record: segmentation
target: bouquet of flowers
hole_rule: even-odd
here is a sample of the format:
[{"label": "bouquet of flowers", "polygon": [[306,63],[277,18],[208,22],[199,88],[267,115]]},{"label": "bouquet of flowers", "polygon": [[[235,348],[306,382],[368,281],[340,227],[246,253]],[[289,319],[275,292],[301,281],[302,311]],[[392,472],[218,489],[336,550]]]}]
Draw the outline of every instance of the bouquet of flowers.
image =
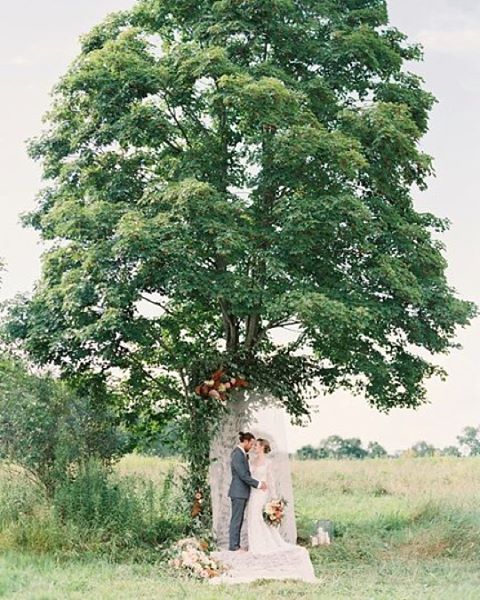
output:
[{"label": "bouquet of flowers", "polygon": [[226,569],[220,562],[213,559],[207,554],[207,544],[201,542],[195,538],[186,538],[177,542],[172,549],[171,556],[169,563],[174,569],[182,570],[191,577],[198,579],[208,579],[221,575]]},{"label": "bouquet of flowers", "polygon": [[224,403],[227,399],[228,395],[233,389],[244,388],[248,385],[246,380],[241,377],[232,377],[226,373],[223,369],[219,369],[212,374],[211,378],[206,380],[201,384],[195,387],[195,393],[200,396],[206,398],[211,397]]},{"label": "bouquet of flowers", "polygon": [[288,504],[286,500],[282,498],[278,499],[274,499],[266,503],[263,509],[263,517],[265,521],[268,525],[278,527],[281,523],[284,517],[285,513],[285,508]]}]

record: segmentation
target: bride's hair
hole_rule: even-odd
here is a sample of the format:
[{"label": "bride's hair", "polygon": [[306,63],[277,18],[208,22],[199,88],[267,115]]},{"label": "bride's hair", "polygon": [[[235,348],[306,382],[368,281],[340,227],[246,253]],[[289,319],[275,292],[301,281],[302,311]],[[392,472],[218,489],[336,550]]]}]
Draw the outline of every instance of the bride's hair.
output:
[{"label": "bride's hair", "polygon": [[270,443],[269,441],[263,438],[258,438],[257,441],[263,447],[265,455],[271,452],[271,448]]},{"label": "bride's hair", "polygon": [[251,441],[249,440],[255,439],[255,436],[252,434],[248,432],[239,432],[239,438],[240,442],[244,442],[246,440]]}]

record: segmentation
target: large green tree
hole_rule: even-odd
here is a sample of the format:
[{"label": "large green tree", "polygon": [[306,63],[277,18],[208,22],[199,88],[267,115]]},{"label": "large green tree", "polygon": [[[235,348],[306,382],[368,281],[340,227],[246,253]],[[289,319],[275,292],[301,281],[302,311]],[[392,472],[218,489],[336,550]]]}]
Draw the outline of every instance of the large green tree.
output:
[{"label": "large green tree", "polygon": [[[396,406],[414,407],[425,400],[424,380],[439,371],[429,356],[451,349],[456,327],[467,325],[475,310],[472,304],[458,299],[445,278],[446,264],[438,234],[448,226],[445,221],[413,207],[412,188],[425,189],[433,161],[418,148],[434,98],[422,88],[421,78],[405,70],[405,62],[421,59],[421,51],[389,24],[385,0],[140,0],[131,11],[111,15],[82,39],[81,52],[55,88],[43,135],[31,144],[31,156],[42,161],[45,183],[34,212],[27,218],[47,243],[41,279],[30,299],[16,304],[9,329],[37,361],[56,364],[68,375],[91,371],[125,387],[129,412],[142,424],[174,414],[190,418],[190,439],[200,439],[207,418],[220,410],[218,400],[196,397],[194,387],[220,365],[247,378],[251,387],[277,398],[297,419],[308,413],[307,396],[314,383],[328,393],[342,386],[364,392],[369,402],[384,411]],[[289,338],[275,334],[288,325],[294,329]],[[147,315],[146,304],[157,310]]]}]

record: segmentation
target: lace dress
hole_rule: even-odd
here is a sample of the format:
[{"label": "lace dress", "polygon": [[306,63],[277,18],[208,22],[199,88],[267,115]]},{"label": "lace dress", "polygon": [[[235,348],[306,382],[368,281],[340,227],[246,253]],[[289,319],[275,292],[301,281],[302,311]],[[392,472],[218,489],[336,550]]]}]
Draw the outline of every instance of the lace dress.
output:
[{"label": "lace dress", "polygon": [[269,462],[267,461],[262,465],[251,465],[251,477],[267,483],[268,489],[264,491],[259,489],[252,489],[247,506],[248,552],[243,553],[222,551],[213,554],[231,569],[220,577],[211,579],[209,583],[216,584],[229,583],[234,584],[246,583],[261,579],[296,579],[313,583],[317,582],[308,551],[303,547],[288,543],[281,536],[279,531],[276,527],[267,525],[263,518],[263,509],[267,501],[276,497],[276,488]]},{"label": "lace dress", "polygon": [[290,549],[297,547],[284,541],[276,527],[270,526],[264,521],[263,514],[263,509],[266,503],[270,500],[276,498],[276,487],[269,467],[269,463],[265,461],[264,465],[252,465],[251,469],[252,477],[260,481],[265,481],[269,489],[265,490],[252,488],[247,508],[248,538],[248,550],[253,554],[267,554]]}]

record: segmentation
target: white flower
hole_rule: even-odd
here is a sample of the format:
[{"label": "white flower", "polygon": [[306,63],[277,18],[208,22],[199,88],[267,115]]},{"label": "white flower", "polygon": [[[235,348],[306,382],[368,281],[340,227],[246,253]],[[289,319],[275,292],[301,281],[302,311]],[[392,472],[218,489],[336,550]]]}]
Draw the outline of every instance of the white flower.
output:
[{"label": "white flower", "polygon": [[170,565],[176,568],[182,568],[187,570],[192,577],[201,578],[208,578],[219,573],[223,570],[220,564],[215,562],[208,553],[203,550],[202,545],[196,538],[186,538],[176,543],[174,547],[177,555],[169,561]]}]

